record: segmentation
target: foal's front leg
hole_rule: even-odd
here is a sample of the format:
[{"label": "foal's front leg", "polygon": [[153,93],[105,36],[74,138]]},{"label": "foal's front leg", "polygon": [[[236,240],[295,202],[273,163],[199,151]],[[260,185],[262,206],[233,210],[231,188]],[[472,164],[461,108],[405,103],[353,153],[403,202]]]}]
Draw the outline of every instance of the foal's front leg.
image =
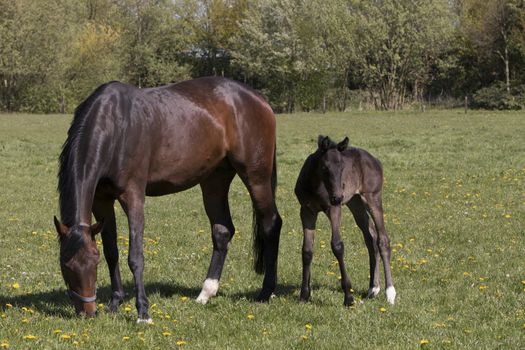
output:
[{"label": "foal's front leg", "polygon": [[303,230],[303,241],[302,254],[303,270],[301,292],[300,297],[300,301],[305,302],[309,300],[311,294],[310,283],[310,274],[311,276],[310,268],[313,257],[313,248],[315,227],[318,214],[313,212],[308,208],[302,205],[300,213]]},{"label": "foal's front leg", "polygon": [[341,277],[341,285],[344,295],[344,305],[349,306],[354,304],[354,299],[351,292],[351,283],[346,271],[344,260],[344,244],[341,238],[340,232],[341,212],[341,205],[337,206],[331,206],[327,213],[331,223],[332,231],[331,245],[332,251],[336,258],[340,269]]}]

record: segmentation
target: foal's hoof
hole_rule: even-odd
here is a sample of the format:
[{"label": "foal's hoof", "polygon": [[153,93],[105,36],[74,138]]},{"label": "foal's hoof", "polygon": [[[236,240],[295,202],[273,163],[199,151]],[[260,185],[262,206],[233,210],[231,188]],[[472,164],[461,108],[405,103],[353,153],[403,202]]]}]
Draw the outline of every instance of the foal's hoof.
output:
[{"label": "foal's hoof", "polygon": [[391,286],[386,289],[386,294],[387,300],[390,304],[394,305],[395,304],[396,292],[394,286]]},{"label": "foal's hoof", "polygon": [[367,297],[365,298],[370,298],[368,299],[374,298],[378,295],[380,291],[380,287],[373,287],[368,290]]}]

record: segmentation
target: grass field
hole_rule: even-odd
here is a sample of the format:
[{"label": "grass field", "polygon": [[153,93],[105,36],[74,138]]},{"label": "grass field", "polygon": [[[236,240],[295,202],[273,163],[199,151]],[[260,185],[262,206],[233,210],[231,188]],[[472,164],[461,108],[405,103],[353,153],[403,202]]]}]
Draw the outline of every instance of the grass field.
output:
[{"label": "grass field", "polygon": [[[263,280],[251,270],[251,206],[247,192],[237,178],[229,196],[237,232],[231,244],[218,296],[205,306],[194,302],[206,274],[211,252],[211,239],[199,188],[175,195],[146,200],[145,279],[154,325],[137,325],[131,274],[127,266],[127,229],[121,209],[118,214],[122,274],[129,296],[116,315],[105,312],[102,304],[110,300],[109,278],[104,260],[99,266],[98,293],[102,313],[95,319],[78,319],[68,301],[58,262],[58,245],[51,218],[58,213],[56,186],[57,158],[72,116],[0,115],[0,348],[21,349],[25,348],[142,349],[192,348],[237,349],[437,349],[524,349],[525,339],[525,113],[504,113],[445,111],[418,112],[278,115],[278,206],[283,218],[279,263],[279,286],[269,305],[252,302]],[[293,187],[303,161],[315,148],[319,132],[339,139],[348,134],[352,144],[367,149],[383,161],[386,180],[384,194],[386,223],[393,247],[393,276],[398,295],[395,307],[387,304],[383,289],[379,297],[345,309],[338,279],[339,271],[331,252],[328,220],[320,217],[312,269],[313,296],[309,304],[299,304],[302,232]],[[358,301],[368,289],[368,259],[364,241],[347,212],[343,219],[346,260]]]}]

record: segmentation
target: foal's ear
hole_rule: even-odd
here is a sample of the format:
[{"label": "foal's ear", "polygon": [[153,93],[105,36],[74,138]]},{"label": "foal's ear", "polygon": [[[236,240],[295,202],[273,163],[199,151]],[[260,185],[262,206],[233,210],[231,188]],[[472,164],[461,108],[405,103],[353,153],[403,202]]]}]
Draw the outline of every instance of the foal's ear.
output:
[{"label": "foal's ear", "polygon": [[58,217],[54,216],[54,223],[59,237],[63,237],[67,235],[69,231],[68,227],[60,222],[57,218]]},{"label": "foal's ear", "polygon": [[319,135],[318,140],[318,148],[322,150],[323,151],[327,151],[330,147],[331,141],[329,137],[327,136]]},{"label": "foal's ear", "polygon": [[348,137],[345,137],[345,139],[339,143],[337,144],[337,148],[340,152],[345,150],[348,147],[349,141]]},{"label": "foal's ear", "polygon": [[97,223],[93,224],[90,229],[91,229],[91,234],[93,237],[101,231],[104,225],[105,220],[103,219]]}]

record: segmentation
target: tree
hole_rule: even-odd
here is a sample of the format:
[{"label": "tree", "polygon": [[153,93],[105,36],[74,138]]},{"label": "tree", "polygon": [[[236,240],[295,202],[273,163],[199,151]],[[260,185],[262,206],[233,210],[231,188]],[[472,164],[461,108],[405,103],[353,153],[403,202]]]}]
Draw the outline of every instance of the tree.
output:
[{"label": "tree", "polygon": [[464,36],[476,45],[479,52],[479,57],[496,55],[501,62],[503,75],[507,92],[510,93],[511,83],[511,61],[512,53],[518,53],[523,50],[525,39],[524,31],[525,17],[525,6],[523,0],[495,0],[491,1],[471,0],[465,0],[462,4],[461,29]]},{"label": "tree", "polygon": [[173,2],[166,0],[124,0],[120,5],[119,11],[123,14],[123,64],[124,76],[127,81],[140,87],[160,85],[184,79],[189,78],[189,67],[180,63],[180,53],[186,51],[188,43],[184,35],[185,31],[183,24],[175,15]]},{"label": "tree", "polygon": [[0,82],[0,108],[10,111],[17,110],[42,111],[49,111],[58,110],[61,102],[59,87],[59,82],[61,78],[61,72],[75,22],[70,20],[76,9],[75,1],[63,1],[53,0],[42,2],[37,2],[26,0],[11,1],[7,0],[0,0],[0,38]]},{"label": "tree", "polygon": [[413,95],[419,95],[419,90],[426,84],[430,82],[429,72],[432,64],[444,49],[452,34],[453,22],[448,0],[428,1],[420,0],[374,1],[363,1],[355,1],[355,9],[359,16],[359,23],[357,27],[357,43],[358,67],[361,72],[364,86],[369,89],[376,104],[376,108],[385,109],[398,109],[402,108],[407,97],[407,90],[411,89]]}]

